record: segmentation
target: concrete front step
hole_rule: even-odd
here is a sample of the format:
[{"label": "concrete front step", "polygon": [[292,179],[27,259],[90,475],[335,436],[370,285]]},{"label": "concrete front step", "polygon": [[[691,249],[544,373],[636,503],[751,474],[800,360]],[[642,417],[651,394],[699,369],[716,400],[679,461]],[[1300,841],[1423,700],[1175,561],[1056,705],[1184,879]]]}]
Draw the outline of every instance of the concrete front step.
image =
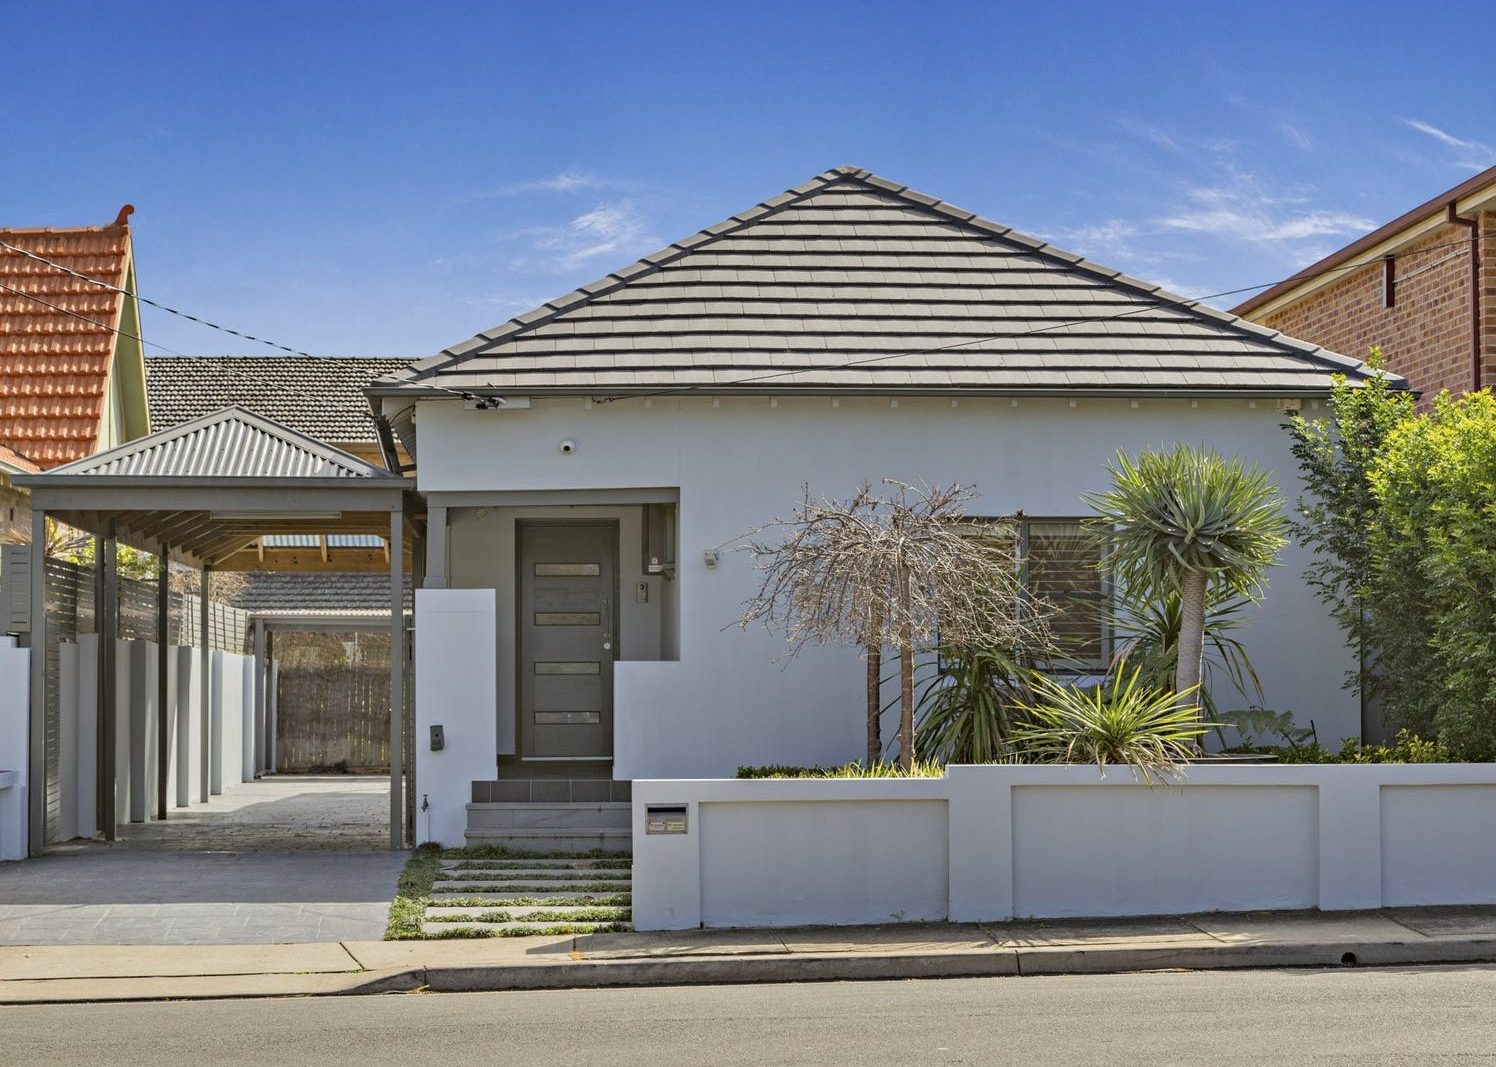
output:
[{"label": "concrete front step", "polygon": [[467,897],[475,899],[485,899],[492,894],[515,896],[589,896],[625,894],[631,892],[631,883],[581,883],[563,888],[553,883],[523,883],[487,885],[482,886],[458,884],[447,886],[435,887],[431,897]]},{"label": "concrete front step", "polygon": [[608,858],[592,857],[563,858],[534,856],[521,856],[493,859],[470,858],[441,860],[440,865],[444,870],[467,869],[501,869],[522,867],[526,869],[553,868],[572,869],[605,869],[610,864],[623,864],[612,869],[629,869],[632,860],[626,854]]},{"label": "concrete front step", "polygon": [[515,851],[566,852],[578,853],[599,850],[629,853],[632,847],[632,835],[628,828],[595,827],[577,828],[476,828],[470,822],[466,834],[466,843],[470,846],[501,846]]},{"label": "concrete front step", "polygon": [[436,876],[436,881],[455,882],[522,880],[533,879],[558,881],[597,880],[629,880],[632,876],[632,868],[592,868],[580,869],[558,868],[519,868],[507,870],[473,869],[440,871]]},{"label": "concrete front step", "polygon": [[513,906],[509,902],[517,900],[536,900],[545,901],[548,907],[553,901],[557,904],[580,904],[582,898],[612,901],[630,896],[629,889],[619,890],[600,890],[581,892],[574,891],[565,893],[524,891],[520,892],[495,892],[431,893],[427,899],[432,907],[450,906],[457,901],[479,901],[486,905]]},{"label": "concrete front step", "polygon": [[578,915],[605,913],[608,917],[606,921],[627,921],[631,915],[631,907],[627,905],[582,905],[566,903],[541,905],[474,906],[432,906],[427,908],[426,914],[429,920],[439,919],[468,918],[476,920],[480,915],[497,911],[501,911],[518,919],[523,919],[537,914]]},{"label": "concrete front step", "polygon": [[474,830],[532,830],[536,829],[581,830],[627,829],[631,826],[632,805],[624,802],[591,803],[516,802],[512,803],[471,803],[467,805],[467,825],[470,837]]}]

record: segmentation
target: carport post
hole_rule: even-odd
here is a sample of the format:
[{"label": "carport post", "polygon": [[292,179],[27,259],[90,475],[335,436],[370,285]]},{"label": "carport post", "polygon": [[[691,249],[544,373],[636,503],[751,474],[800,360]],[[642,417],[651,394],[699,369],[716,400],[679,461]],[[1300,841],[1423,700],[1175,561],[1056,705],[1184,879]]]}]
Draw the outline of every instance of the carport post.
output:
[{"label": "carport post", "polygon": [[275,631],[267,627],[265,664],[266,680],[265,686],[266,730],[266,774],[278,774],[278,751],[277,746],[278,714],[278,678],[275,662]]},{"label": "carport post", "polygon": [[266,635],[263,619],[256,618],[254,626],[254,764],[256,778],[262,774],[265,764],[265,669]]},{"label": "carport post", "polygon": [[389,550],[390,570],[390,749],[390,847],[397,850],[403,847],[405,818],[403,773],[404,765],[404,678],[403,511],[403,500],[391,509]]},{"label": "carport post", "polygon": [[96,687],[98,696],[97,761],[99,778],[97,789],[97,824],[107,841],[117,840],[117,678],[118,591],[117,576],[117,544],[113,522],[109,521],[103,537],[96,542],[97,587],[95,613],[98,642]]},{"label": "carport post", "polygon": [[156,816],[159,821],[168,818],[168,788],[170,759],[169,686],[171,673],[169,650],[169,549],[163,543],[159,557],[160,571],[158,579],[156,611],[157,661],[158,670],[156,707],[157,737]]},{"label": "carport post", "polygon": [[28,801],[28,855],[39,856],[44,852],[46,821],[46,758],[45,735],[46,707],[46,661],[47,653],[45,592],[46,536],[45,511],[37,507],[32,513],[31,569],[30,582],[30,622],[28,767],[26,784]]},{"label": "carport post", "polygon": [[211,745],[215,742],[211,730],[211,619],[210,602],[211,572],[209,566],[203,565],[200,584],[199,643],[200,704],[200,779],[199,802],[206,804],[210,799],[211,775]]}]

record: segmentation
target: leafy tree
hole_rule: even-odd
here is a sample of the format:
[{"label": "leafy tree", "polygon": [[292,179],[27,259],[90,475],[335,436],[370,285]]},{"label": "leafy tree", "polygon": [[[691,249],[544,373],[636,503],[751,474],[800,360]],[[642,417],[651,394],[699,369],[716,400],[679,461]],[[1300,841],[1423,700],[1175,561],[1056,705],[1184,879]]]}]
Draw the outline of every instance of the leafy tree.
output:
[{"label": "leafy tree", "polygon": [[[1336,378],[1329,403],[1329,417],[1310,419],[1296,412],[1286,425],[1304,489],[1289,527],[1297,542],[1315,551],[1304,576],[1344,633],[1359,662],[1346,684],[1359,692],[1400,688],[1422,674],[1403,652],[1417,646],[1402,636],[1388,645],[1377,632],[1393,620],[1383,612],[1368,612],[1368,596],[1377,580],[1370,531],[1381,523],[1381,508],[1373,490],[1370,473],[1393,430],[1413,416],[1414,397],[1385,374],[1377,374],[1354,386],[1341,375]],[[1383,355],[1374,347],[1367,364],[1374,371],[1381,371]],[[1403,617],[1396,625],[1409,624],[1423,612],[1421,603],[1406,604],[1416,615]],[[1384,669],[1372,674],[1377,663]]]},{"label": "leafy tree", "polygon": [[1367,587],[1368,625],[1380,659],[1379,674],[1388,678],[1386,710],[1392,722],[1426,736],[1429,729],[1459,759],[1496,760],[1496,575],[1496,397],[1485,391],[1454,399],[1442,394],[1427,414],[1402,421],[1392,428],[1369,474],[1370,486],[1382,513],[1369,529],[1372,575]]},{"label": "leafy tree", "polygon": [[1177,665],[1173,689],[1181,701],[1200,687],[1204,647],[1207,594],[1211,584],[1245,598],[1260,597],[1266,571],[1283,545],[1286,525],[1275,490],[1265,471],[1182,443],[1167,451],[1142,450],[1135,462],[1120,451],[1109,469],[1113,479],[1112,490],[1085,496],[1097,514],[1090,524],[1111,548],[1103,560],[1128,595],[1146,595],[1161,599],[1177,588],[1180,603]]},{"label": "leafy tree", "polygon": [[776,519],[748,536],[756,538],[747,545],[763,573],[763,584],[739,621],[745,627],[756,621],[783,628],[794,652],[809,642],[852,641],[862,647],[868,660],[867,681],[868,765],[882,758],[880,681],[876,667],[886,646],[900,657],[899,765],[907,771],[914,763],[914,659],[940,642],[964,648],[987,644],[1019,649],[1044,632],[1042,619],[1029,603],[1016,571],[1017,539],[1013,523],[1000,523],[977,537],[962,509],[975,493],[970,486],[919,488],[887,480],[880,496],[865,482],[849,501],[814,500],[807,485],[801,506],[788,518]]}]

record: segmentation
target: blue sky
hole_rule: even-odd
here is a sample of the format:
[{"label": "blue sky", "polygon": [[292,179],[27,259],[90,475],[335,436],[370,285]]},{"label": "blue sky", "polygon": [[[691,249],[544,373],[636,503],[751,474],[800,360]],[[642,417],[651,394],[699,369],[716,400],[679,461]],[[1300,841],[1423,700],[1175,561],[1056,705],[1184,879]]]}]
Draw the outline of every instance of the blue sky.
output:
[{"label": "blue sky", "polygon": [[[142,294],[313,353],[427,355],[841,163],[853,163],[1191,296],[1273,281],[1496,161],[1495,23],[1486,4],[1358,2],[1236,3],[615,3],[135,2],[128,5],[0,0],[6,44],[0,86],[0,226],[101,224],[132,201]],[[268,351],[152,311],[144,324],[148,339],[188,354]]]}]

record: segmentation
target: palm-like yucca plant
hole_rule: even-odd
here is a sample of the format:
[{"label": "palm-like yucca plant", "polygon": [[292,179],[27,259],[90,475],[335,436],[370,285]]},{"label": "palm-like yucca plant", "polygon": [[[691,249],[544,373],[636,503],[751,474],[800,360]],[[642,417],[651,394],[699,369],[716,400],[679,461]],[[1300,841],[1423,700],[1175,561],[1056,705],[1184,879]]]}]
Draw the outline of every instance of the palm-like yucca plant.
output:
[{"label": "palm-like yucca plant", "polygon": [[1178,588],[1180,600],[1179,649],[1174,688],[1177,695],[1196,690],[1201,681],[1207,591],[1212,583],[1243,598],[1258,598],[1267,570],[1286,541],[1286,524],[1274,485],[1264,471],[1235,457],[1228,459],[1206,449],[1181,444],[1168,451],[1141,450],[1135,462],[1121,452],[1108,468],[1114,482],[1111,490],[1084,497],[1097,514],[1090,524],[1110,546],[1104,561],[1124,589],[1162,591]]},{"label": "palm-like yucca plant", "polygon": [[[1135,769],[1145,782],[1151,783],[1155,774],[1168,775],[1196,753],[1199,739],[1206,729],[1193,703],[1181,703],[1174,693],[1158,690],[1141,679],[1140,669],[1125,673],[1119,670],[1103,685],[1086,688],[1037,674],[1030,679],[1036,699],[1022,707],[1026,718],[1012,730],[1013,744],[1024,761],[1039,763],[1072,763],[1093,762],[1104,771],[1107,764],[1123,764]],[[1190,690],[1177,695],[1188,700],[1194,693]]]},{"label": "palm-like yucca plant", "polygon": [[[1113,669],[1125,661],[1140,669],[1144,678],[1160,690],[1169,690],[1177,678],[1179,636],[1181,627],[1181,593],[1176,586],[1155,597],[1121,597],[1108,609],[1107,616],[1113,637]],[[1221,676],[1251,705],[1260,705],[1264,698],[1261,682],[1251,663],[1243,643],[1231,633],[1244,623],[1244,612],[1253,602],[1221,586],[1208,590],[1204,620],[1204,647],[1202,678],[1197,697],[1202,713],[1211,720],[1219,720],[1222,713],[1209,683]]]}]

